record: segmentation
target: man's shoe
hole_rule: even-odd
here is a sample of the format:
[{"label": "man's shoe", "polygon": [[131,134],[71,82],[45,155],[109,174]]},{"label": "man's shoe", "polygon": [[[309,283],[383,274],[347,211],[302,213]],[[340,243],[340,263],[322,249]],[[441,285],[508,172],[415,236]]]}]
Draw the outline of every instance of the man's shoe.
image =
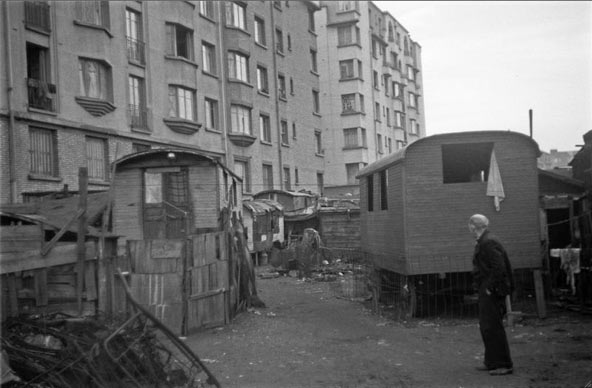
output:
[{"label": "man's shoe", "polygon": [[511,374],[513,373],[513,369],[511,368],[499,368],[488,371],[490,372],[488,373],[493,376],[498,376]]}]

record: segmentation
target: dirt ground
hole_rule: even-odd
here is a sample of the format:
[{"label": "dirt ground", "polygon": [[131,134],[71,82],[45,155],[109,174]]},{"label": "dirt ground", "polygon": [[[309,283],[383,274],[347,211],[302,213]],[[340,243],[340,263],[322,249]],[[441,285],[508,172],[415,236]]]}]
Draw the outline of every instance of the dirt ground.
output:
[{"label": "dirt ground", "polygon": [[[302,281],[293,276],[257,280],[258,294],[267,307],[242,313],[230,324],[224,327],[202,331],[187,338],[187,342],[215,375],[223,387],[291,388],[302,387],[354,388],[387,387],[488,387],[577,388],[592,387],[592,317],[562,310],[550,310],[546,319],[526,318],[507,329],[515,369],[513,375],[493,377],[474,368],[482,363],[483,348],[476,319],[440,320],[417,319],[404,322],[396,322],[371,313],[362,303],[335,297],[328,282]],[[265,272],[266,268],[259,267],[257,272]]]}]

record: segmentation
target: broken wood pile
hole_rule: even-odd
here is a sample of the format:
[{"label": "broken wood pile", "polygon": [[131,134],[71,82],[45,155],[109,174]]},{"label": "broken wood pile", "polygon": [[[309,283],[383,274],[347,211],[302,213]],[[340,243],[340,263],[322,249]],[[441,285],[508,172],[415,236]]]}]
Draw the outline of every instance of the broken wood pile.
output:
[{"label": "broken wood pile", "polygon": [[201,388],[209,385],[220,386],[216,379],[194,353],[166,327],[132,298],[126,285],[126,294],[136,312],[123,323],[115,324],[93,318],[79,318],[57,313],[51,315],[11,318],[4,323],[2,331],[2,351],[8,358],[10,366],[23,385],[13,381],[12,386],[62,387],[66,388],[89,387],[103,388],[112,387],[192,387]]}]

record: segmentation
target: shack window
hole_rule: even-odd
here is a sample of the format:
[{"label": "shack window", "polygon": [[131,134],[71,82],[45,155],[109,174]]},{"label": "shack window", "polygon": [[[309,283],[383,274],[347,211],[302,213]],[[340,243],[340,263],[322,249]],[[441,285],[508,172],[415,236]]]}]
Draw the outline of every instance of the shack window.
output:
[{"label": "shack window", "polygon": [[147,204],[162,203],[162,174],[158,173],[145,173],[145,203]]},{"label": "shack window", "polygon": [[483,182],[487,181],[491,154],[493,147],[493,143],[487,143],[442,144],[442,155],[443,183]]},{"label": "shack window", "polygon": [[379,175],[380,175],[380,196],[381,210],[388,210],[388,200],[387,196],[388,180],[387,170],[382,170]]},{"label": "shack window", "polygon": [[373,175],[369,175],[366,179],[367,179],[367,197],[368,211],[373,211],[374,188],[374,184]]}]

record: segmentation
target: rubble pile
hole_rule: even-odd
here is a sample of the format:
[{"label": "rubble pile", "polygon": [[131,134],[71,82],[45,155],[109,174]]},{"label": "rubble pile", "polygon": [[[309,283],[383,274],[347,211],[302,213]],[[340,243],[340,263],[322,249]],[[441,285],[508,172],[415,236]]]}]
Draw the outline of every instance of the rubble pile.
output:
[{"label": "rubble pile", "polygon": [[2,387],[36,387],[41,388],[118,387],[204,387],[209,383],[202,367],[189,357],[162,332],[139,312],[123,323],[117,326],[103,322],[93,318],[77,318],[59,314],[25,317],[7,320],[2,327],[2,351],[13,372],[12,381]]}]

